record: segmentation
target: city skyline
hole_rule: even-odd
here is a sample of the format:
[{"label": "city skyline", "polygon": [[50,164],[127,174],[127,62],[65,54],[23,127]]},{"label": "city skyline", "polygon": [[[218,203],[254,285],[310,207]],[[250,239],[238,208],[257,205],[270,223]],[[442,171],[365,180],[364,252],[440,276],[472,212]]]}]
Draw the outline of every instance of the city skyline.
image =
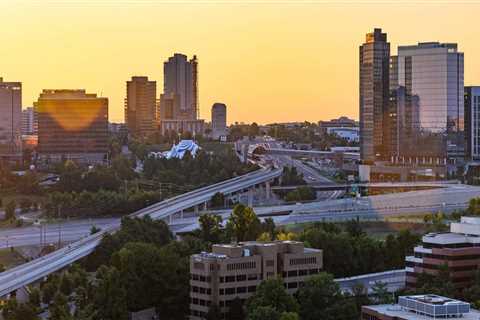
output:
[{"label": "city skyline", "polygon": [[[358,119],[358,45],[362,44],[365,31],[380,27],[388,34],[392,47],[430,41],[457,42],[465,54],[465,85],[475,85],[480,82],[480,62],[473,58],[480,55],[480,45],[475,40],[475,28],[468,27],[468,21],[474,21],[476,5],[457,6],[445,4],[441,5],[399,6],[384,4],[333,5],[317,4],[310,6],[278,4],[221,5],[223,6],[161,4],[150,6],[146,3],[135,5],[125,1],[116,6],[111,0],[98,5],[81,6],[78,2],[64,1],[62,5],[54,1],[40,6],[36,1],[25,0],[0,4],[2,20],[17,27],[5,31],[5,40],[0,51],[4,58],[0,63],[1,76],[6,80],[23,82],[23,107],[31,106],[42,89],[57,88],[84,88],[110,99],[110,120],[123,123],[124,82],[132,76],[147,76],[161,87],[163,83],[163,61],[176,52],[199,57],[199,78],[200,118],[210,119],[210,105],[217,101],[225,102],[229,107],[229,122],[256,122],[261,123],[329,119],[344,115]],[[408,26],[401,23],[404,16],[410,17]],[[194,15],[196,24],[190,22]]]}]

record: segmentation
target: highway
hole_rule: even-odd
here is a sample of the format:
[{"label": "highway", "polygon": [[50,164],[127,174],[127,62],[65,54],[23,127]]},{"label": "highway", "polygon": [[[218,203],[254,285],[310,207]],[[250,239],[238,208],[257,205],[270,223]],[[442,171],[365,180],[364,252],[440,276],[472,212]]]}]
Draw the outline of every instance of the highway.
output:
[{"label": "highway", "polygon": [[399,270],[393,270],[384,272],[368,274],[357,276],[345,278],[338,278],[334,280],[339,284],[342,291],[352,293],[352,288],[357,285],[361,284],[367,289],[369,294],[373,293],[372,292],[372,288],[376,282],[381,282],[386,284],[388,292],[394,292],[405,287],[406,279],[406,273],[404,268]]},{"label": "highway", "polygon": [[[100,242],[105,233],[112,233],[119,229],[121,220],[117,219],[116,221],[102,229],[102,231],[73,243],[52,253],[26,263],[6,271],[0,274],[0,298],[19,288],[41,279],[51,273],[57,271],[90,254]],[[210,199],[215,193],[219,192],[228,193],[238,191],[260,183],[269,181],[281,175],[281,169],[275,169],[271,170],[260,170],[190,192],[158,203],[131,214],[132,217],[142,217],[149,214],[153,219],[161,219],[168,218],[173,214],[179,211],[202,203]]]}]

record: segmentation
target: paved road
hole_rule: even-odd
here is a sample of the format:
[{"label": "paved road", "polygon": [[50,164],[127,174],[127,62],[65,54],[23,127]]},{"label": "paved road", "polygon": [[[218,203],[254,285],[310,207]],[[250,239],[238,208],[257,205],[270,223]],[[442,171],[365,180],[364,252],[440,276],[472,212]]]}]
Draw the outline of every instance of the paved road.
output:
[{"label": "paved road", "polygon": [[0,230],[0,248],[39,245],[41,240],[41,229],[42,231],[44,244],[58,243],[60,237],[62,242],[72,242],[90,235],[90,231],[92,226],[102,229],[110,225],[119,219],[117,218],[103,218],[101,219],[79,220],[73,220],[61,223],[45,224],[41,227],[36,225],[26,227]]},{"label": "paved road", "polygon": [[[107,227],[94,235],[85,238],[52,253],[19,266],[8,270],[0,274],[0,297],[4,296],[9,293],[17,289],[43,278],[49,274],[61,269],[86,256],[92,252],[101,240],[104,234],[115,232],[120,226],[120,220]],[[137,217],[142,217],[148,215],[155,219],[169,219],[173,214],[183,210],[202,203],[210,199],[215,193],[220,192],[231,193],[271,180],[277,177],[281,174],[281,170],[258,170],[258,171],[186,193],[182,195],[168,199],[151,206],[135,212],[132,216]]]},{"label": "paved road", "polygon": [[393,270],[384,272],[368,274],[353,277],[343,278],[339,278],[335,279],[335,280],[343,291],[352,292],[352,288],[359,284],[363,284],[364,288],[368,289],[368,293],[372,293],[372,288],[376,282],[382,282],[387,284],[387,290],[390,292],[394,292],[405,287],[406,281],[406,273],[404,268],[399,270]]}]

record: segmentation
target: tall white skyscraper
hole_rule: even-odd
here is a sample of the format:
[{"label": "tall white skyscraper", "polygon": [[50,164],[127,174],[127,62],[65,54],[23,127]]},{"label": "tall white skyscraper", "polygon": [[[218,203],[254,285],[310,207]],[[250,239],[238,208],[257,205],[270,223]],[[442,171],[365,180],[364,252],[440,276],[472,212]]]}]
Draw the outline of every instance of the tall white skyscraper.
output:
[{"label": "tall white skyscraper", "polygon": [[188,61],[186,55],[176,53],[164,63],[164,94],[167,96],[177,95],[179,100],[178,104],[180,112],[178,114],[178,120],[196,120],[198,117],[198,111],[199,107],[198,100],[198,62],[196,56],[189,60]]},{"label": "tall white skyscraper", "polygon": [[21,82],[4,82],[2,77],[0,80],[0,154],[11,154],[19,152],[21,147],[21,130],[22,86]]},{"label": "tall white skyscraper", "polygon": [[37,116],[35,112],[33,107],[28,107],[22,111],[22,115],[21,132],[24,135],[33,135],[37,134],[38,128]]}]

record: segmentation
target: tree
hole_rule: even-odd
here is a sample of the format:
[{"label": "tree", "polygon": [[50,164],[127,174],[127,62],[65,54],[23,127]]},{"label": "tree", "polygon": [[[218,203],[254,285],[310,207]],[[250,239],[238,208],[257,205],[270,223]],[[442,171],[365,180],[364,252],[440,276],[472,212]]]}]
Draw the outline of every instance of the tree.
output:
[{"label": "tree", "polygon": [[245,315],[244,304],[240,298],[239,297],[235,297],[232,301],[230,305],[227,317],[227,319],[232,320],[243,320],[245,319]]},{"label": "tree", "polygon": [[274,220],[270,217],[266,218],[265,219],[261,224],[262,230],[263,232],[267,232],[270,236],[271,239],[274,239],[276,235],[276,226]]},{"label": "tree", "polygon": [[[340,319],[338,312],[342,303],[344,302],[344,298],[337,283],[334,280],[332,275],[327,273],[321,273],[306,280],[304,287],[299,289],[297,296],[300,306],[300,310],[299,314],[302,320],[314,320],[318,319],[333,320]],[[355,308],[355,304],[353,304],[353,308]]]},{"label": "tree", "polygon": [[214,194],[210,202],[211,202],[211,206],[214,208],[221,208],[225,206],[225,197],[222,192],[218,192]]},{"label": "tree", "polygon": [[281,315],[281,313],[271,306],[258,306],[258,307],[254,309],[250,312],[248,314],[247,320],[279,320]]},{"label": "tree", "polygon": [[128,320],[127,297],[127,293],[122,284],[122,279],[119,271],[115,267],[109,268],[102,266],[98,271],[98,283],[95,288],[94,305],[94,310],[98,312],[97,319],[108,320]]},{"label": "tree", "polygon": [[205,317],[206,320],[220,320],[222,319],[222,315],[219,306],[215,304],[212,304],[209,308],[209,309]]},{"label": "tree", "polygon": [[15,220],[15,214],[16,204],[14,200],[12,200],[8,202],[5,207],[5,220]]},{"label": "tree", "polygon": [[65,295],[64,296],[61,292],[57,292],[52,303],[49,308],[50,313],[49,320],[73,320],[73,318],[70,312],[70,308],[68,304],[68,301]]},{"label": "tree", "polygon": [[5,265],[4,265],[0,263],[0,273],[4,272],[6,269]]},{"label": "tree", "polygon": [[56,292],[57,292],[57,288],[56,284],[50,281],[48,281],[43,287],[41,291],[42,291],[42,302],[45,304],[50,304],[50,303],[54,297]]},{"label": "tree", "polygon": [[257,239],[261,232],[261,225],[260,221],[255,213],[252,208],[244,206],[243,204],[239,204],[235,206],[235,207],[227,222],[227,229],[236,239],[236,241],[248,241]]},{"label": "tree", "polygon": [[72,282],[68,273],[63,273],[62,277],[61,278],[60,285],[59,289],[61,293],[68,297],[72,292],[73,288],[71,287],[73,286]]},{"label": "tree", "polygon": [[299,315],[297,313],[289,312],[285,312],[281,314],[280,319],[281,320],[300,320]]},{"label": "tree", "polygon": [[374,298],[375,303],[378,304],[389,304],[395,301],[392,296],[388,291],[388,287],[386,282],[376,281],[372,287],[372,291]]},{"label": "tree", "polygon": [[201,237],[203,241],[215,243],[219,242],[222,229],[222,218],[220,215],[216,215],[207,213],[206,214],[202,214],[199,218],[200,229]]},{"label": "tree", "polygon": [[32,288],[29,294],[29,303],[33,306],[37,308],[39,308],[41,303],[41,294],[39,289],[35,287],[33,288]]},{"label": "tree", "polygon": [[36,313],[36,311],[33,306],[29,304],[22,303],[18,305],[18,306],[14,312],[14,316],[11,320],[39,320],[40,318]]},{"label": "tree", "polygon": [[294,298],[286,292],[281,279],[273,279],[271,280],[266,280],[261,283],[257,289],[255,295],[250,298],[247,303],[247,309],[248,319],[259,307],[270,307],[277,311],[279,317],[282,312],[298,312],[298,305]]}]

